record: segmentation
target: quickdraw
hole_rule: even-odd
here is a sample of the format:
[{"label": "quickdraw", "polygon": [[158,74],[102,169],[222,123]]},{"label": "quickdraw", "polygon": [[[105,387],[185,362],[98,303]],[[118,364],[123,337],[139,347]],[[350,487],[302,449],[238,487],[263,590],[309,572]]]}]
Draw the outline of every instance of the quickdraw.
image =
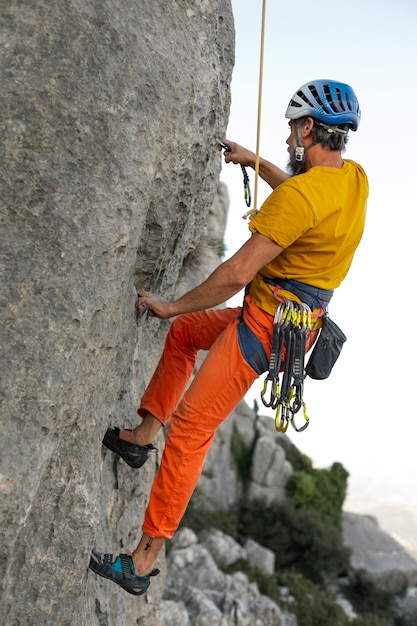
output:
[{"label": "quickdraw", "polygon": [[[243,177],[244,197],[247,207],[250,207],[251,201],[250,180],[245,166],[241,164],[240,166],[242,171]],[[230,152],[231,148],[219,140],[217,142],[225,152]]]},{"label": "quickdraw", "polygon": [[[295,302],[282,298],[274,317],[272,345],[268,371],[261,394],[261,400],[265,406],[276,410],[275,419],[276,430],[285,433],[290,422],[296,431],[300,432],[306,429],[309,423],[306,406],[303,400],[304,376],[304,363],[307,331],[312,328],[312,320],[311,309],[304,303]],[[301,427],[297,427],[294,420],[295,414],[299,412],[302,407],[305,422]],[[269,382],[271,386],[268,399],[267,394]],[[285,360],[283,358],[285,346]]]},{"label": "quickdraw", "polygon": [[251,198],[250,183],[248,174],[245,166],[241,164],[241,168],[243,175],[244,197],[247,207],[250,207],[251,203]]}]

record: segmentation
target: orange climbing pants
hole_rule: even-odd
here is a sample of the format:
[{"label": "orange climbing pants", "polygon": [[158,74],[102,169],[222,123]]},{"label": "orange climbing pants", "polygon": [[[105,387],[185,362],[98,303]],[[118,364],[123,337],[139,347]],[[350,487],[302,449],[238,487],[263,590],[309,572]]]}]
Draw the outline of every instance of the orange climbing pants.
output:
[{"label": "orange climbing pants", "polygon": [[[239,314],[261,342],[268,360],[270,356],[273,325],[273,317],[253,304],[247,295],[244,307],[230,308],[203,311],[180,316],[172,322],[161,359],[145,392],[138,413],[142,416],[149,412],[165,425],[170,420],[161,462],[153,483],[142,529],[150,537],[172,537],[181,520],[201,473],[206,455],[213,440],[216,429],[234,409],[259,375],[244,358],[239,344],[237,328]],[[194,370],[199,349],[209,352],[190,386],[186,389]]]},{"label": "orange climbing pants", "polygon": [[[214,437],[215,431],[239,403],[258,375],[243,357],[239,345],[237,331],[238,317],[242,311],[241,307],[215,310],[207,310],[177,317],[171,324],[161,359],[143,396],[138,413],[143,416],[148,412],[155,416],[164,425],[170,420],[161,462],[152,487],[143,526],[143,532],[152,537],[172,537],[180,522],[202,471],[204,460]],[[273,322],[273,317],[252,304],[247,297],[244,309],[244,320],[261,340],[269,359]],[[194,370],[199,349],[209,351],[201,367],[187,390],[185,390]]]}]

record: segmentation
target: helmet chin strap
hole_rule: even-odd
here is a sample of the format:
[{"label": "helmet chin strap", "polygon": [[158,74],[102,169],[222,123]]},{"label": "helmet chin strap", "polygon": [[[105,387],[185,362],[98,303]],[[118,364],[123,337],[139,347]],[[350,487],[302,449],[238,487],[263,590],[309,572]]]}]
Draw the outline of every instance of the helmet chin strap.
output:
[{"label": "helmet chin strap", "polygon": [[301,163],[304,161],[305,155],[305,148],[302,146],[297,146],[294,153],[295,159],[297,162]]},{"label": "helmet chin strap", "polygon": [[[295,153],[294,151],[295,160],[300,163],[304,162],[307,151],[315,145],[318,143],[313,141],[309,146],[305,147],[301,145],[295,147]],[[297,128],[295,133],[296,137],[297,143],[302,143],[302,141],[300,137],[299,129]]]},{"label": "helmet chin strap", "polygon": [[318,142],[313,142],[308,146],[307,147],[301,146],[297,146],[295,149],[295,160],[300,163],[304,162],[306,153],[307,153],[309,149],[318,144],[316,143]]}]

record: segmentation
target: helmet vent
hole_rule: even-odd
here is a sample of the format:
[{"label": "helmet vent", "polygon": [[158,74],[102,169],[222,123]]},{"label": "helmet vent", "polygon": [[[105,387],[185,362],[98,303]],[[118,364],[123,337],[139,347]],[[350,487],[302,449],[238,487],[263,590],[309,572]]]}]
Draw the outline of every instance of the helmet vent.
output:
[{"label": "helmet vent", "polygon": [[335,89],[337,100],[334,100],[330,90],[328,86],[324,86],[324,90],[328,103],[332,110],[336,113],[341,113],[345,111],[345,108],[342,99],[341,94],[341,90],[338,88]]},{"label": "helmet vent", "polygon": [[301,108],[302,105],[294,100],[291,100],[288,106],[291,107],[296,107]]},{"label": "helmet vent", "polygon": [[353,109],[351,103],[349,99],[349,96],[346,92],[345,95],[345,100],[348,108],[351,112]]},{"label": "helmet vent", "polygon": [[[316,101],[319,105],[325,112],[329,112],[328,108],[325,103],[324,103],[320,97],[315,85],[309,85],[309,88],[314,97]],[[327,98],[328,101],[329,99],[328,94],[326,91],[326,86],[324,86],[324,91]]]},{"label": "helmet vent", "polygon": [[303,100],[309,107],[314,108],[314,102],[311,102],[303,91],[298,91],[297,94],[297,96]]}]

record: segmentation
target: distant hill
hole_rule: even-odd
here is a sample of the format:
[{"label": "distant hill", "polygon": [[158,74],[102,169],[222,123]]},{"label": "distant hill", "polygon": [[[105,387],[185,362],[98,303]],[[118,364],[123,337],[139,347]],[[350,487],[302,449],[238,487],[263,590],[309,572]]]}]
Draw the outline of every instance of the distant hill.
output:
[{"label": "distant hill", "polygon": [[380,527],[388,533],[400,543],[403,548],[412,556],[417,559],[417,507],[399,502],[400,503],[387,503],[380,500],[369,501],[369,498],[362,498],[359,494],[351,495],[345,507],[347,511],[374,516],[378,520]]}]

